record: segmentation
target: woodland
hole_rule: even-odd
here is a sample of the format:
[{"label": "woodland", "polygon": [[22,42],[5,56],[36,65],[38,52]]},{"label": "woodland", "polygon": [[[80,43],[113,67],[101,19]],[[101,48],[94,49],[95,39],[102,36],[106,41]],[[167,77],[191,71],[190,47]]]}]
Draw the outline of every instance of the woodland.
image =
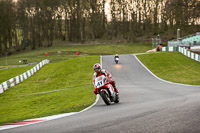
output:
[{"label": "woodland", "polygon": [[176,38],[177,29],[181,29],[182,36],[192,34],[200,31],[200,0],[20,0],[16,1],[8,0],[0,0],[0,56],[8,55],[14,52],[29,49],[33,50],[39,47],[49,47],[53,45],[55,41],[60,40],[60,41],[77,42],[83,43],[87,41],[104,40],[112,40],[119,39],[134,42],[141,38],[145,37],[149,38],[157,36],[158,34],[162,36],[167,36],[167,40]]}]

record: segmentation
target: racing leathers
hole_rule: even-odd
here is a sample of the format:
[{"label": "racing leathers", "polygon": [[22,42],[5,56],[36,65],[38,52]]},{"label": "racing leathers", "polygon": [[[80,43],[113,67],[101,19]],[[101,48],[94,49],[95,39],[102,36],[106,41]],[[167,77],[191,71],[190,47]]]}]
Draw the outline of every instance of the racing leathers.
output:
[{"label": "racing leathers", "polygon": [[[114,80],[112,80],[112,76],[111,73],[110,73],[104,69],[101,69],[100,72],[95,72],[93,75],[93,84],[95,87],[95,81],[96,77],[98,77],[102,75],[103,75],[108,78],[109,83],[114,87],[116,93],[118,93],[118,89],[116,88],[116,84]],[[97,94],[98,94],[97,90],[94,86],[94,93]]]}]

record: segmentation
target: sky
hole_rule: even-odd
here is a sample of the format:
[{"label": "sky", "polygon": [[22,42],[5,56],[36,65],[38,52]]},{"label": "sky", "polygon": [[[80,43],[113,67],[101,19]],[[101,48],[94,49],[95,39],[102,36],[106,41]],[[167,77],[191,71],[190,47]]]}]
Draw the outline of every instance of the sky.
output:
[{"label": "sky", "polygon": [[105,7],[105,13],[107,16],[107,20],[111,20],[110,6],[109,4],[110,0],[106,0]]}]

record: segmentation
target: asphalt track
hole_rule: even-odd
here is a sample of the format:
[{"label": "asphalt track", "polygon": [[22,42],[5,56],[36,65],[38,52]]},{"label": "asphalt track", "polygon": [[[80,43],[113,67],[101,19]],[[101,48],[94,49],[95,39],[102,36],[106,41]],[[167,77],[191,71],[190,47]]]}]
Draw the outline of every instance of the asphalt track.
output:
[{"label": "asphalt track", "polygon": [[113,56],[103,56],[103,67],[112,73],[113,77],[117,84],[120,94],[120,103],[107,106],[104,103],[101,98],[95,106],[85,112],[70,116],[58,119],[40,123],[16,128],[0,131],[2,133],[91,133],[99,133],[103,132],[110,133],[177,133],[196,133],[200,132],[200,87],[196,86],[187,86],[168,83],[160,80],[156,78],[139,63],[133,55],[120,55],[120,63],[114,65]]}]

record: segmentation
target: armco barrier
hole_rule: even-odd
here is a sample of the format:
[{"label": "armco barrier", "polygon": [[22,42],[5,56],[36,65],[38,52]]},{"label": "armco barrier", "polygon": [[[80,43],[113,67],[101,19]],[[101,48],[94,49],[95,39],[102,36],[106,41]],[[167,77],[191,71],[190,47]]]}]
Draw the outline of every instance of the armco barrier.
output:
[{"label": "armco barrier", "polygon": [[168,51],[172,52],[177,51],[183,54],[188,57],[197,61],[200,62],[200,55],[197,54],[189,51],[188,49],[185,49],[185,47],[174,47],[170,46],[172,47],[164,47],[160,50],[163,51]]},{"label": "armco barrier", "polygon": [[170,46],[172,47],[162,47],[161,51],[167,51],[171,52],[178,51],[178,47],[174,47]]},{"label": "armco barrier", "polygon": [[42,61],[36,65],[36,66],[20,75],[10,79],[0,84],[0,94],[7,90],[7,89],[16,85],[20,83],[21,82],[22,82],[27,79],[27,78],[31,76],[35,73],[46,64],[50,63],[50,61],[46,59]]}]

